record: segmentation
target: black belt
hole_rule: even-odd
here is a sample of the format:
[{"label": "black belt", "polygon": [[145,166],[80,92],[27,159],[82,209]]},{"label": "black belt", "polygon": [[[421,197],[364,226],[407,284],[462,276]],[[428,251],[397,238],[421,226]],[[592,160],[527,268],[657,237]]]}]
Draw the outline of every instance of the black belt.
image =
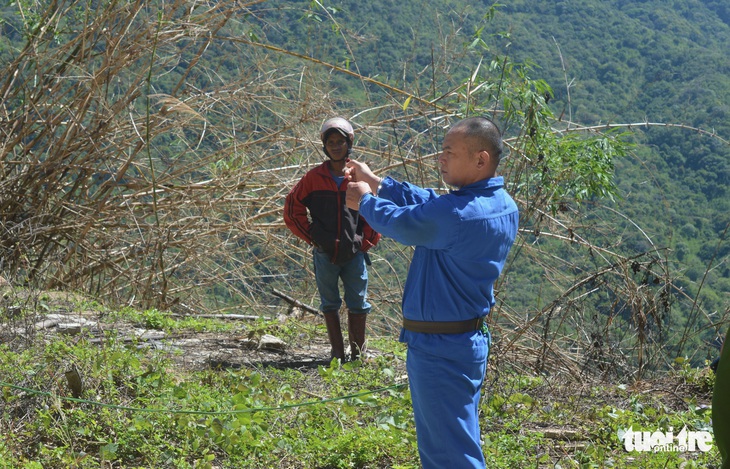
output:
[{"label": "black belt", "polygon": [[417,321],[404,318],[402,324],[404,329],[414,332],[438,334],[456,334],[476,331],[482,329],[485,317],[480,317],[463,321]]}]

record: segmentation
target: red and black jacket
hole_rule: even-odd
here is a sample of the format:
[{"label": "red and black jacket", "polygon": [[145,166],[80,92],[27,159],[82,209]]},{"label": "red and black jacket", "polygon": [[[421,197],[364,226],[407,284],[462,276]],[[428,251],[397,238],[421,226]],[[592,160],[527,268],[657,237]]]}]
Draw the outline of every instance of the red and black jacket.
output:
[{"label": "red and black jacket", "polygon": [[329,255],[332,263],[343,264],[352,259],[358,251],[366,252],[379,241],[381,235],[372,229],[357,211],[347,208],[345,203],[347,179],[338,187],[330,172],[328,161],[307,172],[286,197],[283,218],[288,228],[297,236],[309,244],[317,246]]}]

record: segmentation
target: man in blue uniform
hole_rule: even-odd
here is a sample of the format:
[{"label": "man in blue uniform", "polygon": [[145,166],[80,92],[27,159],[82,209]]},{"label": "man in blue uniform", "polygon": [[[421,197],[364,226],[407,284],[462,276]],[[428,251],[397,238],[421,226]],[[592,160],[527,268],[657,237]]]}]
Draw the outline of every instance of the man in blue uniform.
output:
[{"label": "man in blue uniform", "polygon": [[423,468],[485,468],[485,462],[480,442],[478,407],[491,340],[483,320],[495,303],[493,284],[500,274],[517,233],[519,209],[505,190],[503,178],[496,174],[502,151],[501,132],[488,118],[476,117],[459,121],[446,134],[438,161],[443,181],[455,189],[444,195],[387,177],[380,179],[364,164],[354,161],[348,163],[347,207],[361,212],[375,230],[403,244],[415,247],[402,298],[403,324],[400,340],[408,344],[407,368],[414,412],[419,453]]}]

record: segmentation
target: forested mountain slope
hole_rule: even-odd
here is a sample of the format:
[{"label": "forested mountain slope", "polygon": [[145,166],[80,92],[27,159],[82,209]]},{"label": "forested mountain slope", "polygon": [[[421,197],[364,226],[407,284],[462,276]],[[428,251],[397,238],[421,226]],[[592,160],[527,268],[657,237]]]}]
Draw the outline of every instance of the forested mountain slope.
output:
[{"label": "forested mountain slope", "polygon": [[[622,237],[629,246],[636,249],[668,248],[666,255],[677,277],[676,284],[691,296],[697,295],[703,309],[716,321],[727,311],[730,292],[728,256],[730,249],[728,242],[730,165],[730,47],[730,25],[727,5],[710,1],[676,2],[617,2],[557,2],[549,6],[540,2],[509,2],[495,22],[512,31],[512,54],[535,60],[556,93],[556,111],[576,122],[588,125],[650,122],[674,125],[678,127],[633,127],[637,143],[633,158],[618,162],[616,176],[624,197],[613,206],[647,234],[641,234],[619,217],[614,223],[628,227]],[[671,327],[697,327],[698,323],[688,324],[678,320]]]},{"label": "forested mountain slope", "polygon": [[[0,182],[2,269],[7,276],[56,288],[65,286],[148,306],[179,307],[180,303],[213,310],[280,308],[271,298],[271,288],[282,288],[306,302],[316,304],[307,250],[281,224],[282,197],[303,172],[323,159],[315,134],[324,117],[337,112],[354,120],[358,134],[356,151],[380,172],[440,187],[431,156],[438,152],[444,126],[452,119],[471,112],[490,112],[503,122],[511,154],[502,167],[524,211],[519,243],[499,286],[499,303],[492,316],[495,335],[541,344],[537,365],[559,348],[596,360],[623,360],[626,349],[662,358],[689,355],[697,364],[713,354],[712,343],[728,314],[728,177],[730,165],[728,9],[722,2],[516,1],[500,6],[485,1],[323,2],[270,0],[242,5],[232,2],[204,5],[110,2],[93,11],[85,4],[19,3],[3,5],[0,44],[3,83],[1,159],[6,176]],[[391,331],[398,318],[400,293],[410,251],[386,239],[373,254],[373,299],[382,330]],[[617,141],[634,142],[627,153]],[[618,186],[615,194],[610,185],[610,172]]]},{"label": "forested mountain slope", "polygon": [[[613,207],[643,229],[647,237],[627,228],[623,240],[632,247],[650,249],[649,239],[655,247],[670,248],[666,255],[676,271],[678,285],[691,295],[699,294],[701,307],[716,320],[727,311],[730,294],[727,229],[730,221],[728,191],[730,180],[730,115],[730,26],[727,6],[717,2],[558,2],[548,7],[534,2],[509,2],[496,22],[512,28],[513,54],[535,60],[556,92],[556,110],[577,122],[588,125],[650,122],[674,125],[679,127],[634,127],[637,144],[634,158],[617,163],[616,178],[622,188],[622,198]],[[620,217],[615,223],[629,227]]]},{"label": "forested mountain slope", "polygon": [[[525,0],[507,2],[490,11],[491,2],[340,2],[326,3],[327,13],[313,7],[306,16],[300,10],[282,9],[279,28],[265,31],[268,39],[314,57],[325,57],[366,76],[384,77],[395,86],[414,81],[420,86],[407,91],[427,98],[443,77],[431,74],[437,63],[454,61],[448,72],[458,76],[468,76],[476,65],[467,58],[453,56],[442,45],[452,36],[466,42],[481,40],[491,49],[518,62],[533,63],[532,76],[546,80],[553,90],[550,106],[567,126],[615,126],[630,130],[636,145],[628,157],[616,161],[616,180],[622,191],[600,216],[616,228],[595,242],[629,253],[655,252],[670,265],[673,284],[687,302],[677,301],[673,310],[680,313],[667,323],[670,329],[683,333],[698,328],[711,331],[703,335],[706,345],[727,312],[730,293],[730,245],[727,240],[730,206],[727,187],[730,182],[730,35],[729,7],[721,1],[581,1],[533,2]],[[367,105],[361,82],[339,79],[335,96],[354,103],[353,115]],[[510,297],[514,308],[528,310],[540,303],[539,288],[524,288]],[[518,277],[535,285],[539,280],[517,265]]]}]

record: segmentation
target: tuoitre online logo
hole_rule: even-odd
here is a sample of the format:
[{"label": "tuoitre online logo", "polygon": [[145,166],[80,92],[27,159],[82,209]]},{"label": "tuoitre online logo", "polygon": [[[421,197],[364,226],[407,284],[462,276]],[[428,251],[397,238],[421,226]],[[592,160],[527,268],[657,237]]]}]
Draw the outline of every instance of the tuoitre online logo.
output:
[{"label": "tuoitre online logo", "polygon": [[625,450],[629,452],[635,451],[642,452],[693,452],[697,451],[706,452],[712,448],[713,435],[707,431],[688,431],[685,425],[678,434],[674,435],[672,426],[667,432],[657,431],[634,431],[631,426],[628,430],[618,430],[619,439],[622,440]]}]

